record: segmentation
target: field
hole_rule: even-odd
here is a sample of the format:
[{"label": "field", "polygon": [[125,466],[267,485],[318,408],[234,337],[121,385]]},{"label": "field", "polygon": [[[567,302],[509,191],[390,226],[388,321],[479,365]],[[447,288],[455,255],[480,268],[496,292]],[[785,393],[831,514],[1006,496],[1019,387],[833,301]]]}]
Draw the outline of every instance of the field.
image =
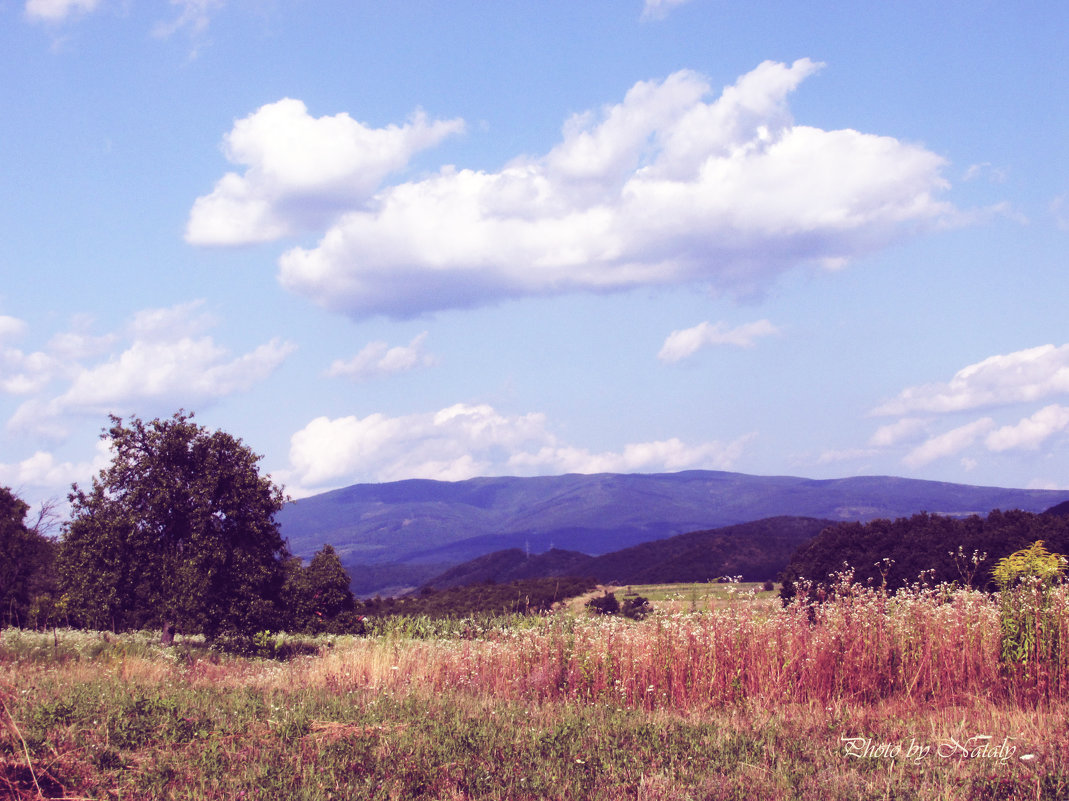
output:
[{"label": "field", "polygon": [[738,603],[749,603],[769,609],[778,602],[777,590],[765,591],[761,582],[703,582],[650,585],[630,585],[618,588],[617,593],[620,597],[639,596],[646,598],[659,610],[669,612],[693,611],[722,608]]},{"label": "field", "polygon": [[474,621],[388,621],[363,638],[259,638],[264,651],[292,656],[288,660],[242,657],[210,649],[195,637],[164,650],[153,633],[29,632],[7,629],[0,634],[0,798],[354,799],[521,799],[1069,799],[1069,652],[1069,592],[1056,588],[1040,611],[1043,624],[1027,660],[1006,662],[1001,608],[981,593],[916,588],[889,599],[870,589],[844,586],[846,591],[818,608],[801,602],[783,611],[739,588],[727,597],[700,597],[690,610],[692,589],[630,588],[655,600],[656,612],[642,622],[566,611],[541,617]]}]

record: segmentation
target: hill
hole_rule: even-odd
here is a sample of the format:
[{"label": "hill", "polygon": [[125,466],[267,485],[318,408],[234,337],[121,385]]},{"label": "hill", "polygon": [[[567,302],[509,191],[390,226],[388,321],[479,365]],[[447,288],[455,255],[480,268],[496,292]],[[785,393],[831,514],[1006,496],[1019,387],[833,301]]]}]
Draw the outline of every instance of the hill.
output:
[{"label": "hill", "polygon": [[478,478],[457,482],[411,480],[380,484],[360,484],[299,500],[283,509],[277,518],[294,554],[308,558],[324,544],[332,544],[354,579],[353,588],[358,595],[389,594],[417,587],[449,568],[488,553],[514,548],[539,554],[556,547],[596,556],[689,532],[703,531],[782,515],[864,522],[879,518],[893,519],[924,511],[957,517],[986,513],[994,508],[1041,511],[1067,499],[1067,492],[982,487],[889,477],[862,477],[822,480],[782,476],[766,477],[719,471],[687,471],[667,474],[617,474]]},{"label": "hill", "polygon": [[635,546],[599,556],[555,549],[539,555],[529,555],[519,549],[509,549],[492,553],[455,567],[428,582],[427,586],[439,589],[493,581],[499,583],[523,579],[559,576],[593,576],[599,583],[631,584],[705,581],[723,576],[742,576],[744,580],[759,581],[775,578],[800,546],[835,522],[813,518],[777,517],[713,530],[692,532]]}]

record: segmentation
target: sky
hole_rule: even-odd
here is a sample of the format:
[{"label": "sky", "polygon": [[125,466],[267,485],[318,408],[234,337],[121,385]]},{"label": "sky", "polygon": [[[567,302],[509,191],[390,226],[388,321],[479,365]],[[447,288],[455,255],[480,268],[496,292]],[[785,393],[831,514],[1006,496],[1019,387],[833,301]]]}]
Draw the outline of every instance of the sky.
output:
[{"label": "sky", "polygon": [[821,2],[697,0],[449,0],[0,0],[0,482],[33,503],[62,498],[106,465],[108,414],[149,419],[191,409],[201,425],[239,436],[294,498],[356,483],[425,478],[707,469],[824,478],[882,474],[995,486],[1069,489],[1069,58],[1069,5],[1059,2]]}]

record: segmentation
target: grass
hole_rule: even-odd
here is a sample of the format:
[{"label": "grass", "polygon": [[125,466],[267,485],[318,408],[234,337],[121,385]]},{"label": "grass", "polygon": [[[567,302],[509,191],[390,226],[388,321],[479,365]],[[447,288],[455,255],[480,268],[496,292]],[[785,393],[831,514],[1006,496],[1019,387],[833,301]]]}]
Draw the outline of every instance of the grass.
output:
[{"label": "grass", "polygon": [[778,588],[768,591],[762,589],[763,582],[698,582],[663,584],[628,585],[618,594],[622,597],[640,596],[646,598],[658,609],[668,612],[695,611],[728,607],[740,601],[755,601],[767,607],[778,602]]},{"label": "grass", "polygon": [[[854,586],[820,609],[801,602],[788,610],[765,610],[744,599],[729,606],[711,597],[701,611],[659,612],[642,622],[564,614],[533,619],[468,622],[429,631],[426,621],[364,637],[317,638],[317,651],[284,661],[239,657],[213,651],[195,638],[161,649],[150,632],[119,635],[71,631],[39,633],[3,630],[0,643],[0,797],[164,799],[753,799],[1063,799],[1069,796],[1069,664],[1053,650],[1045,664],[1009,666],[1000,661],[998,603],[976,593],[939,594],[918,588],[891,598]],[[1064,633],[1069,621],[1063,588],[1049,611]]]}]

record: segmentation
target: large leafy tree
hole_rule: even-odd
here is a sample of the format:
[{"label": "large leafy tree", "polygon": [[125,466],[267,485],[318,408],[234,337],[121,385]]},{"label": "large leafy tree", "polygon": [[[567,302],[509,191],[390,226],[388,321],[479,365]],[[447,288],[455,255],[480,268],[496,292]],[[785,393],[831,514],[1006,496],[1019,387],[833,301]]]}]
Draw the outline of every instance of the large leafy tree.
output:
[{"label": "large leafy tree", "polygon": [[42,519],[34,526],[27,526],[25,518],[30,507],[8,488],[0,487],[0,623],[24,626],[39,624],[41,615],[37,613],[43,605],[51,606],[52,595],[55,589],[53,568],[55,543],[40,531]]},{"label": "large leafy tree", "polygon": [[333,547],[328,544],[314,555],[306,568],[296,557],[287,563],[287,580],[285,589],[286,603],[289,613],[288,625],[294,629],[313,633],[350,631],[357,627],[358,617],[353,615],[358,605],[350,588],[351,580]]},{"label": "large leafy tree", "polygon": [[101,437],[110,443],[113,462],[96,476],[88,493],[74,484],[70,497],[73,515],[63,534],[60,565],[68,611],[85,626],[117,629],[176,626],[183,631],[201,631],[211,637],[221,633],[250,633],[277,625],[279,612],[276,606],[284,579],[284,562],[290,555],[273,517],[286,502],[281,488],[258,472],[259,456],[230,434],[197,426],[191,413],[180,411],[168,419],[145,422],[135,416],[126,423],[114,415]]}]

